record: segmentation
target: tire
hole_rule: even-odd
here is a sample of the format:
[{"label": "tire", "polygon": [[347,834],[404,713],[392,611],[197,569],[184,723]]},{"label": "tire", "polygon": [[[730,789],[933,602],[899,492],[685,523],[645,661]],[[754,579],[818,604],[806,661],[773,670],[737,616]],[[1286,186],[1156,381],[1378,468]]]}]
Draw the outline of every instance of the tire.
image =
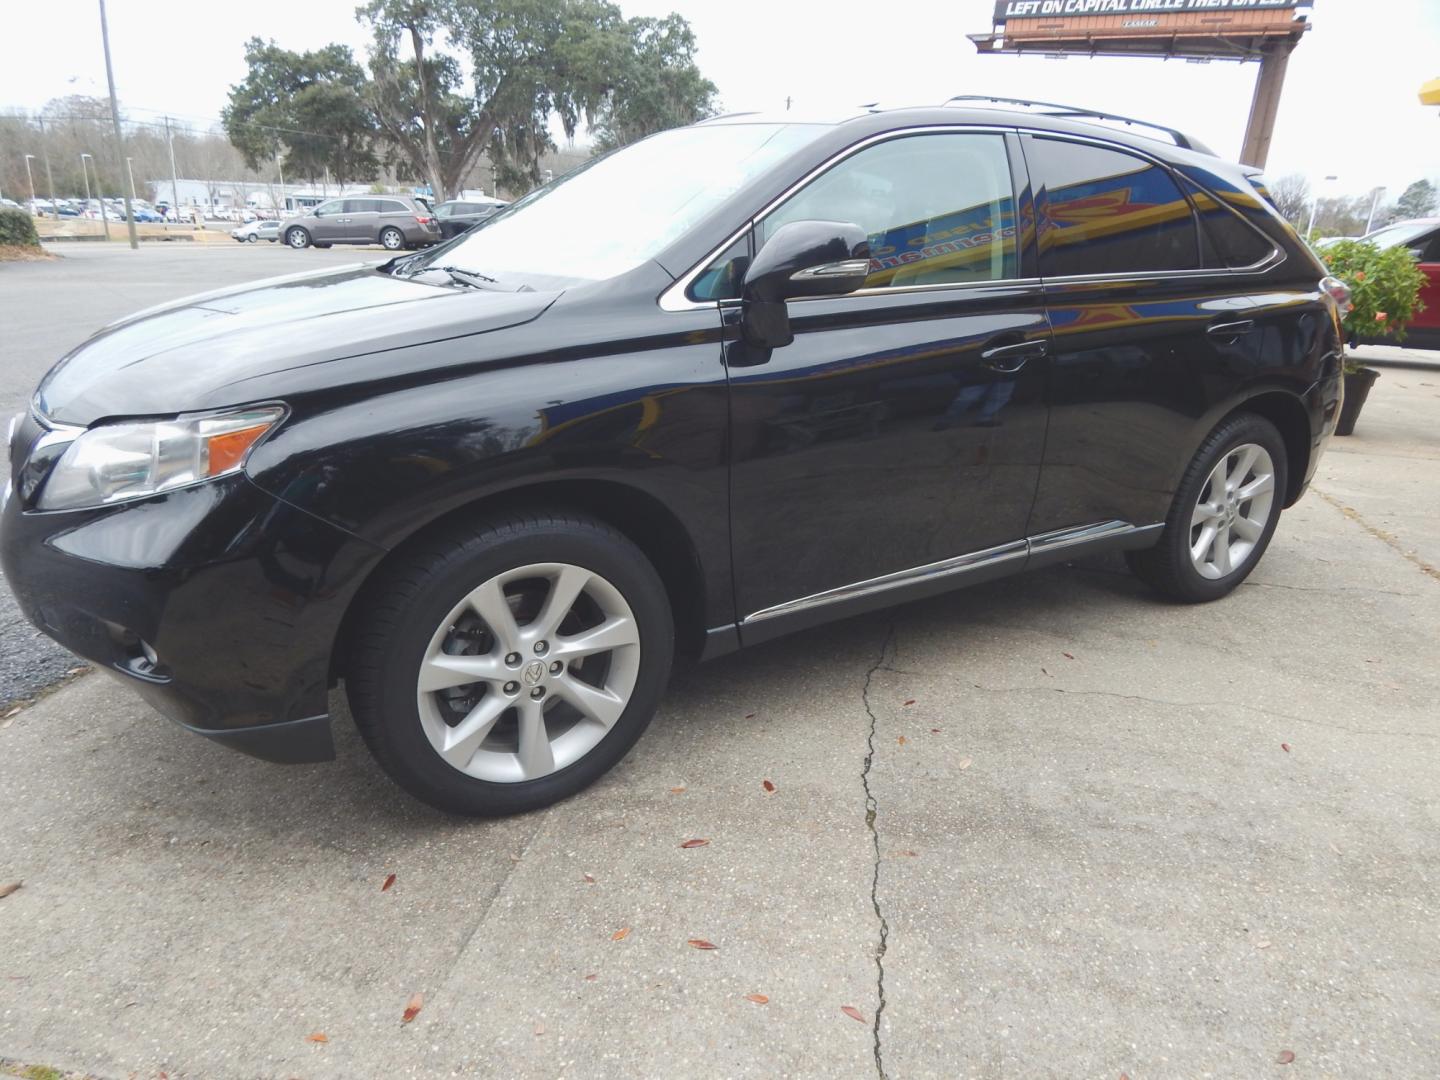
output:
[{"label": "tire", "polygon": [[309,233],[304,227],[295,226],[286,231],[285,242],[295,250],[301,250],[312,245],[312,239]]},{"label": "tire", "polygon": [[258,240],[258,235],[253,232],[247,235],[246,240],[249,243],[256,243]]},{"label": "tire", "polygon": [[405,239],[403,234],[398,228],[388,227],[379,232],[379,243],[386,249],[392,251],[399,251],[405,247]]},{"label": "tire", "polygon": [[1195,603],[1212,601],[1227,595],[1246,579],[1261,559],[1278,524],[1288,480],[1288,460],[1283,438],[1271,422],[1255,414],[1239,413],[1225,420],[1205,439],[1183,475],[1156,547],[1125,553],[1131,569],[1161,595],[1178,602]]},{"label": "tire", "polygon": [[332,247],[332,244],[328,242],[320,243],[316,242],[313,246],[317,249],[328,249]]},{"label": "tire", "polygon": [[[344,670],[346,690],[358,728],[382,768],[407,792],[439,809],[462,815],[493,816],[538,809],[579,792],[619,762],[649,724],[668,678],[674,651],[674,629],[668,597],[655,569],[633,543],[605,523],[560,509],[502,515],[438,532],[411,544],[366,592],[352,625]],[[547,617],[546,604],[561,580],[583,583],[562,624]],[[576,660],[577,643],[587,631],[604,627],[613,645]],[[472,682],[453,683],[452,669],[467,663],[488,672]],[[481,612],[510,611],[510,624]],[[583,715],[572,702],[583,702],[591,712]]]}]

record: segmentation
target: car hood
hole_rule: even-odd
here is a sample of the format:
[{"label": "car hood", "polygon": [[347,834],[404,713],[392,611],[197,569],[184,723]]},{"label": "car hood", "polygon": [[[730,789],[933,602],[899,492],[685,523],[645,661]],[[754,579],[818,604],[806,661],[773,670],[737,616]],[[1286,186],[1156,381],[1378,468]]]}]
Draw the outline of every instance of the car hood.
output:
[{"label": "car hood", "polygon": [[[485,333],[532,321],[557,299],[556,292],[491,292],[420,283],[382,273],[369,265],[359,265],[273,278],[195,296],[146,310],[108,326],[62,359],[44,378],[35,397],[37,409],[53,423],[85,426],[110,417],[162,415],[241,404],[266,397],[264,376],[299,367],[322,364],[439,340]],[[343,370],[330,369],[328,379],[343,381]]]}]

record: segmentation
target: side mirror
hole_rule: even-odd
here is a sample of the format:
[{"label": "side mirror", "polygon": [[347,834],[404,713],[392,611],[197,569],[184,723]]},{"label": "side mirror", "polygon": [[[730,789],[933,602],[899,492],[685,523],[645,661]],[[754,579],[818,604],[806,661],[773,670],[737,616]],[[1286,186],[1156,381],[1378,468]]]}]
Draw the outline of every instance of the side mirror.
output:
[{"label": "side mirror", "polygon": [[846,294],[862,287],[870,271],[868,235],[855,223],[811,220],[788,223],[778,228],[753,259],[744,278],[742,293],[745,339],[752,344],[769,348],[781,347],[793,341],[786,303],[791,298]]}]

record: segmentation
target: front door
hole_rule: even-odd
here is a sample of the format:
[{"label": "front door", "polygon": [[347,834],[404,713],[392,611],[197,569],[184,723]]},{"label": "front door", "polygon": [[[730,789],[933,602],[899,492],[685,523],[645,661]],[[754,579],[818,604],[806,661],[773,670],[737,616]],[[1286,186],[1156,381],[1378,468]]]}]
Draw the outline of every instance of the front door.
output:
[{"label": "front door", "polygon": [[1024,538],[1043,452],[1046,416],[1043,398],[1049,330],[1031,251],[1017,240],[1016,224],[1029,202],[1015,196],[1016,141],[998,133],[933,132],[898,136],[854,151],[755,224],[756,248],[783,223],[806,219],[857,222],[869,233],[873,268],[865,289],[853,295],[792,301],[789,306],[794,342],[766,352],[737,340],[726,346],[731,379],[732,539],[742,637],[749,643],[766,635],[781,615],[829,617],[860,600],[903,599],[917,581],[951,576],[956,558],[998,550],[981,561],[1024,559]]}]

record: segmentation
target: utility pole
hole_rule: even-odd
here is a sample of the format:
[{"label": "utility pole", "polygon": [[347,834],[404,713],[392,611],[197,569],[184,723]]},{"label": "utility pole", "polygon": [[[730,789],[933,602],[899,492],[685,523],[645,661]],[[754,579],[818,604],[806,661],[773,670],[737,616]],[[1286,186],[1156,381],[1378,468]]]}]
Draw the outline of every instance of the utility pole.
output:
[{"label": "utility pole", "polygon": [[[97,189],[99,193],[98,202],[106,241],[110,240],[110,230],[101,180],[97,169]],[[82,173],[85,177],[85,186],[87,205],[91,197],[88,181],[88,171],[85,164],[87,159],[93,163],[94,159],[92,155],[86,152],[81,152],[80,157],[82,164]]]},{"label": "utility pole", "polygon": [[43,114],[38,117],[42,140],[42,153],[45,166],[52,211],[58,225],[58,204],[53,182],[53,176],[48,155],[48,141],[45,130]]},{"label": "utility pole", "polygon": [[1372,230],[1373,223],[1380,199],[1387,189],[1383,186],[1374,189],[1369,213],[1363,235],[1368,235]]},{"label": "utility pole", "polygon": [[[105,0],[99,0],[99,6],[103,48],[107,72],[111,115],[115,133],[117,170],[124,161],[124,149],[123,136],[118,109],[108,36],[108,24],[105,5]],[[126,196],[122,190],[130,247],[134,250],[138,250],[138,239],[130,195]],[[133,190],[133,176],[131,183]]]},{"label": "utility pole", "polygon": [[[1308,241],[1313,233],[1320,197],[1318,187],[1313,200],[1309,220],[1304,238]],[[1336,175],[1328,175],[1323,178],[1325,183],[1336,181],[1339,177]]]},{"label": "utility pole", "polygon": [[280,194],[282,206],[275,209],[282,211],[288,211],[288,201],[286,196],[284,175],[283,172],[283,162],[277,153],[276,158],[277,169],[279,173],[280,185],[281,190]]},{"label": "utility pole", "polygon": [[176,223],[180,223],[180,203],[178,191],[178,183],[172,137],[171,132],[170,119],[167,114],[164,118],[164,122],[172,176],[172,206]]},{"label": "utility pole", "polygon": [[34,184],[33,175],[31,171],[30,161],[36,156],[32,154],[25,154],[24,156],[27,175],[27,180],[30,192],[32,207],[36,202],[36,194]]},{"label": "utility pole", "polygon": [[128,173],[131,196],[131,200],[138,200],[133,174],[133,158],[128,156],[125,159]]}]

